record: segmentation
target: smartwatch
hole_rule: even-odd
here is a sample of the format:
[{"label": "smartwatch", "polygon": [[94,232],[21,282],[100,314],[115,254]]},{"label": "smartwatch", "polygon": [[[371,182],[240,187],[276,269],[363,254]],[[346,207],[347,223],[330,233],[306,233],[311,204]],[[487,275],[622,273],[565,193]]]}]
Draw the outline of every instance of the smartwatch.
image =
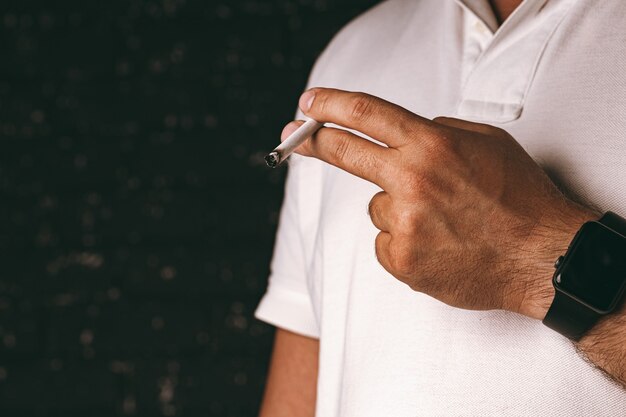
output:
[{"label": "smartwatch", "polygon": [[608,211],[600,220],[585,223],[574,237],[565,255],[558,258],[555,264],[556,270],[553,277],[553,283],[555,290],[555,297],[543,321],[545,325],[574,341],[578,341],[599,319],[615,310],[623,299],[626,288],[626,219]]}]

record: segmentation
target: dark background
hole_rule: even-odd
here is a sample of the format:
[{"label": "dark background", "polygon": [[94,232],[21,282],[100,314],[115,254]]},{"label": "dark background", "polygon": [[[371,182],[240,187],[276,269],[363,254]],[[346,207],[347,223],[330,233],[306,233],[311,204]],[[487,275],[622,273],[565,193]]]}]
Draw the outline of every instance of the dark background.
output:
[{"label": "dark background", "polygon": [[282,197],[285,168],[272,170],[264,166],[262,156],[277,144],[282,126],[291,119],[313,61],[340,26],[376,2],[372,0],[222,0],[11,1],[0,3],[0,416],[250,416],[255,415],[261,396],[274,331],[251,316],[265,288],[278,212]]}]

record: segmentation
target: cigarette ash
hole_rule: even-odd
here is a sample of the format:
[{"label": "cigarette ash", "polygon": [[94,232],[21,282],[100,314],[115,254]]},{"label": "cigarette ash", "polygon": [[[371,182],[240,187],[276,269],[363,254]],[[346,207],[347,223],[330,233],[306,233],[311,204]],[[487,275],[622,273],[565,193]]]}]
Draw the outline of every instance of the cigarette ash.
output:
[{"label": "cigarette ash", "polygon": [[274,168],[280,163],[281,157],[280,159],[280,155],[278,152],[274,151],[275,152],[272,152],[266,156],[265,157],[265,161],[266,163],[269,167]]}]

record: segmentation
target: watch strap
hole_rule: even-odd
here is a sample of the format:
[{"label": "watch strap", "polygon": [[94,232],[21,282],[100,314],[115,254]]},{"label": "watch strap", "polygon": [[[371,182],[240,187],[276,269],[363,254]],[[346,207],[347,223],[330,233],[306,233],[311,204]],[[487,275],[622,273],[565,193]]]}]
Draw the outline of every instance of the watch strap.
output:
[{"label": "watch strap", "polygon": [[598,222],[606,226],[616,232],[626,237],[626,219],[625,219],[614,213],[609,211],[600,218]]},{"label": "watch strap", "polygon": [[598,321],[601,315],[583,304],[567,295],[557,290],[553,301],[543,321],[543,324],[574,341],[578,341],[585,333],[589,329]]},{"label": "watch strap", "polygon": [[[600,318],[601,314],[588,307],[584,304],[564,293],[556,289],[554,299],[543,321],[543,324],[574,341],[578,341]],[[623,218],[612,212],[607,212],[597,221],[617,233],[626,237],[626,219]]]}]

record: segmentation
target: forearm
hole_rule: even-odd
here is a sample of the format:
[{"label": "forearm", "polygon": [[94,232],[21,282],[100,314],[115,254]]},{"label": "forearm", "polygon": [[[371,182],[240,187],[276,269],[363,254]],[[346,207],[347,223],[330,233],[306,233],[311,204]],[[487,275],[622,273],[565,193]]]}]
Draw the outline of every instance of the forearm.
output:
[{"label": "forearm", "polygon": [[318,363],[319,340],[303,336],[278,328],[276,332],[275,340],[267,382],[259,417],[312,417],[315,413],[316,390]]},{"label": "forearm", "polygon": [[[537,231],[542,237],[531,240],[540,244],[527,250],[527,254],[533,254],[534,261],[533,277],[526,283],[525,296],[517,311],[532,318],[543,320],[554,298],[555,292],[552,282],[551,277],[554,272],[554,262],[558,256],[565,254],[572,238],[585,221],[596,220],[600,217],[600,213],[574,204],[575,209],[569,212],[562,222],[549,221],[545,223],[551,225]],[[575,343],[577,349],[589,362],[603,371],[612,379],[626,387],[626,303],[622,303],[621,307],[611,314],[602,318],[580,341]]]},{"label": "forearm", "polygon": [[616,312],[602,319],[576,344],[578,349],[588,360],[607,374],[616,381],[626,387],[626,304],[623,304],[621,308]]}]

